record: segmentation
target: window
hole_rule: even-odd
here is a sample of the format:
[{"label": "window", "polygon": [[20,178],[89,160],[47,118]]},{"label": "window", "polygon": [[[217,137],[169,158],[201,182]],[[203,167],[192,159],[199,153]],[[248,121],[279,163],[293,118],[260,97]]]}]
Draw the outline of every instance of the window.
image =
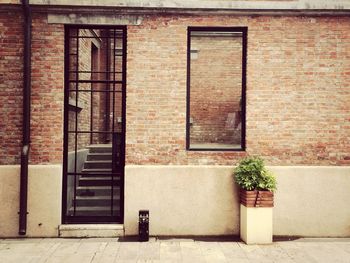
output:
[{"label": "window", "polygon": [[188,62],[187,77],[187,103],[186,148],[189,150],[220,150],[224,151],[237,150],[245,150],[245,100],[247,28],[243,27],[217,27],[213,28],[195,27],[188,27],[188,49],[187,58]]}]

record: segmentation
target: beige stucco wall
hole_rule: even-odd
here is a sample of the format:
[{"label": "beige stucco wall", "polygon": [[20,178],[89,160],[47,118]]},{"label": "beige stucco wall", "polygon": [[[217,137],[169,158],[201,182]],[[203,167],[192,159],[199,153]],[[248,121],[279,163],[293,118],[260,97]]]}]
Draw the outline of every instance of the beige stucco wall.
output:
[{"label": "beige stucco wall", "polygon": [[[126,235],[137,235],[138,209],[150,209],[150,235],[239,235],[239,208],[237,190],[233,183],[232,175],[233,167],[229,166],[138,166],[128,165],[125,170],[125,221],[124,225]],[[348,204],[350,197],[350,167],[291,166],[281,167],[275,166],[270,168],[276,173],[278,184],[278,190],[275,195],[275,206],[273,212],[273,231],[274,235],[333,237],[350,237],[350,210]],[[57,229],[61,222],[62,169],[60,165],[34,165],[29,167],[28,216],[27,236],[34,237],[58,236]],[[19,166],[10,166],[0,166],[0,237],[11,237],[18,236],[19,176]]]},{"label": "beige stucco wall", "polygon": [[235,233],[239,233],[239,226],[238,222],[239,212],[239,205],[231,177],[232,167],[225,166],[126,166],[125,171],[125,231],[126,235],[133,235],[137,234],[138,210],[145,209],[150,210],[150,235],[221,235]]},{"label": "beige stucco wall", "polygon": [[[27,237],[58,237],[58,226],[61,221],[62,171],[61,165],[29,165],[28,188],[28,205],[27,228]],[[18,236],[18,222],[19,200],[20,165],[2,165],[0,169],[0,237],[13,237]]]},{"label": "beige stucco wall", "polygon": [[0,4],[19,4],[22,2],[19,0],[0,0]]},{"label": "beige stucco wall", "polygon": [[[137,166],[126,166],[125,173],[125,235],[137,235],[137,222],[138,210],[145,209],[150,209],[150,235],[239,235],[239,212],[237,188],[233,186],[232,167],[227,166]],[[350,167],[295,166],[277,167],[279,166],[269,167],[276,173],[278,184],[278,190],[275,195],[275,207],[273,213],[273,235],[308,236],[350,236],[350,211],[348,204],[350,197]]]},{"label": "beige stucco wall", "polygon": [[346,237],[350,237],[350,211],[349,207],[350,193],[350,167],[321,167],[307,167],[289,166],[287,167],[271,167],[277,176],[278,182],[278,190],[275,195],[274,222],[274,235],[316,236]]}]

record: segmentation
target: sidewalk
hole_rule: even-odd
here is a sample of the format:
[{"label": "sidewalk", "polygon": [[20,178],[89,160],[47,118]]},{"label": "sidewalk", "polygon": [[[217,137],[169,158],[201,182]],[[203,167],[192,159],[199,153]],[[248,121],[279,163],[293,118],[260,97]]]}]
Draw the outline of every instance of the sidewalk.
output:
[{"label": "sidewalk", "polygon": [[194,239],[188,238],[184,239],[176,238],[151,238],[149,242],[142,243],[128,239],[92,238],[83,239],[43,238],[37,239],[29,238],[27,239],[0,239],[0,263],[7,263],[17,262],[22,263],[62,262],[69,263],[102,262],[100,263],[121,262],[243,262],[263,263],[268,262],[280,262],[284,263],[293,262],[325,262],[329,263],[342,262],[350,262],[350,238],[336,239],[327,238],[323,239],[297,239],[293,241],[281,241],[275,242],[271,245],[252,245],[248,246],[241,242],[229,240],[202,238]]}]

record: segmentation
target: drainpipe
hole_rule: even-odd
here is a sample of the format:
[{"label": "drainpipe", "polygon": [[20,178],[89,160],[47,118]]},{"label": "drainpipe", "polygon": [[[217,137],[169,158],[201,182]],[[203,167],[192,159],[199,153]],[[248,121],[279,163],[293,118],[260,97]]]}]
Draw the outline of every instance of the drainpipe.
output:
[{"label": "drainpipe", "polygon": [[23,116],[22,131],[23,137],[21,153],[20,185],[20,200],[19,223],[19,235],[26,235],[27,225],[27,203],[28,181],[28,163],[29,159],[30,137],[30,105],[31,83],[31,15],[29,0],[22,0],[23,11],[24,17],[24,43],[23,66]]}]

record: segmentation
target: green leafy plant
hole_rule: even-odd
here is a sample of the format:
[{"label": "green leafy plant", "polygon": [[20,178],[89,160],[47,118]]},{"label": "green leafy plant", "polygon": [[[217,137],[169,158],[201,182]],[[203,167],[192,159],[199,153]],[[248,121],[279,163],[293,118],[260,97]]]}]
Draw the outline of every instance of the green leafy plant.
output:
[{"label": "green leafy plant", "polygon": [[243,159],[235,169],[234,172],[234,176],[235,180],[239,187],[245,190],[251,191],[252,190],[262,190],[275,191],[277,185],[276,180],[273,174],[268,170],[265,167],[263,159],[259,157],[248,157]]}]

